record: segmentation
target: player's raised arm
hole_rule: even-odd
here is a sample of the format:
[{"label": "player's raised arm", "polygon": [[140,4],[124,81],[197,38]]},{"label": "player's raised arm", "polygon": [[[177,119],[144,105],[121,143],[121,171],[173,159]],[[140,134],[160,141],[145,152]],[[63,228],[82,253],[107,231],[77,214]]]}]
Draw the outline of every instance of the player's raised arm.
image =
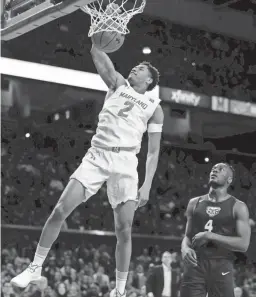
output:
[{"label": "player's raised arm", "polygon": [[156,109],[153,115],[148,123],[148,151],[146,165],[146,169],[145,180],[139,192],[140,197],[140,202],[139,207],[144,206],[147,202],[149,198],[149,194],[152,183],[156,170],[158,162],[160,147],[162,129],[164,118],[162,107],[159,105]]},{"label": "player's raised arm", "polygon": [[192,217],[194,209],[198,200],[198,198],[194,198],[189,201],[186,212],[187,222],[186,224],[185,235],[182,241],[181,248],[182,256],[185,264],[191,264],[195,266],[197,265],[197,260],[195,251],[192,248],[191,235],[192,237]]},{"label": "player's raised arm", "polygon": [[221,235],[211,232],[207,232],[208,238],[208,239],[217,244],[223,247],[232,251],[242,252],[246,252],[249,246],[251,233],[251,230],[249,222],[249,214],[247,206],[242,202],[238,200],[234,206],[234,214],[236,221],[236,231],[237,235],[235,236],[227,236]]},{"label": "player's raised arm", "polygon": [[121,74],[116,71],[112,62],[106,53],[98,49],[96,46],[92,45],[91,52],[92,57],[93,61],[98,73],[101,77],[108,87],[110,89],[114,90],[118,88],[120,86],[125,84],[126,83],[124,78]]}]

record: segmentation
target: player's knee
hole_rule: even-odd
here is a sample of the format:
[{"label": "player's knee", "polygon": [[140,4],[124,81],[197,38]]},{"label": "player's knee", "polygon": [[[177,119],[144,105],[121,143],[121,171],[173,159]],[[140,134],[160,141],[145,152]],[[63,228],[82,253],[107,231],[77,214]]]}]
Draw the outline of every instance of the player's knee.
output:
[{"label": "player's knee", "polygon": [[64,221],[66,218],[67,217],[67,213],[63,205],[64,204],[58,203],[55,207],[52,213],[51,218],[54,221]]},{"label": "player's knee", "polygon": [[117,239],[118,241],[127,242],[131,240],[132,223],[126,222],[128,223],[120,224],[115,228]]}]

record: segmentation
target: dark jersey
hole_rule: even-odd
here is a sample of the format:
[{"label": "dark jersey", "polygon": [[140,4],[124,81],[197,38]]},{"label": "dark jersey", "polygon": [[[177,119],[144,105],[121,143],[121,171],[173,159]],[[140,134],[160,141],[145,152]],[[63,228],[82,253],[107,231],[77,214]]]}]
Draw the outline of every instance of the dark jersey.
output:
[{"label": "dark jersey", "polygon": [[[224,201],[220,202],[213,202],[208,199],[208,194],[199,198],[193,211],[192,220],[192,238],[196,233],[207,231],[226,236],[236,236],[236,221],[234,217],[233,210],[235,204],[237,200],[235,197],[231,196]],[[233,258],[233,252],[217,245],[212,242],[208,242],[207,244],[203,246],[196,250],[198,256],[204,255],[210,258]]]}]

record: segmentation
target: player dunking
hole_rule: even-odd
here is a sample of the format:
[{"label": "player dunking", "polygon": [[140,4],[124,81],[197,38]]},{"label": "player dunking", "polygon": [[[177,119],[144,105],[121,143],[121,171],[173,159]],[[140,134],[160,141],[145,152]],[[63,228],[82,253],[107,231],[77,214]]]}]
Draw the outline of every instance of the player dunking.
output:
[{"label": "player dunking", "polygon": [[[62,225],[65,220],[76,207],[96,193],[106,180],[107,188],[108,198],[114,213],[115,231],[117,239],[116,252],[116,288],[111,292],[110,296],[125,296],[125,288],[131,256],[131,230],[135,210],[147,203],[153,178],[157,167],[163,121],[163,112],[158,98],[149,98],[145,93],[155,87],[159,80],[159,73],[150,63],[144,62],[132,69],[127,80],[119,73],[115,69],[107,54],[92,46],[91,52],[94,63],[99,74],[109,88],[103,108],[99,115],[99,121],[96,133],[92,139],[90,148],[83,159],[81,164],[71,177],[69,182],[43,229],[33,261],[26,270],[19,275],[12,279],[12,283],[20,287],[26,287],[29,283],[40,279],[43,263],[52,245],[58,236]],[[148,129],[148,151],[146,165],[146,174],[144,182],[138,193],[138,180],[137,167],[138,161],[136,155],[140,149],[143,133]]]},{"label": "player dunking", "polygon": [[182,254],[184,262],[184,271],[180,297],[205,297],[207,292],[209,297],[234,297],[233,268],[233,251],[244,252],[248,249],[251,231],[249,224],[249,216],[247,207],[243,202],[228,194],[227,190],[233,181],[234,171],[232,167],[224,162],[213,166],[209,179],[210,189],[208,194],[200,197],[194,198],[190,200],[187,208],[187,222],[185,236],[182,242]]}]

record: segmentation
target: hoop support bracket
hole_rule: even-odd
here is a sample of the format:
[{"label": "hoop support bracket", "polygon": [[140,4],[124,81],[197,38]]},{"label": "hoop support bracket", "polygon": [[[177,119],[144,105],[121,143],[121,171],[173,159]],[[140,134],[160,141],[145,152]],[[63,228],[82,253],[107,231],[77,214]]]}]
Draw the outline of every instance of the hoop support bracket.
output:
[{"label": "hoop support bracket", "polygon": [[[12,17],[8,12],[8,9],[4,14],[5,19],[3,22],[1,33],[2,40],[10,40],[20,36],[41,26],[49,22],[64,16],[73,12],[88,4],[88,0],[65,0],[59,3],[55,4],[52,0],[48,0],[31,8],[24,12]],[[29,0],[32,4],[35,0]]]}]

